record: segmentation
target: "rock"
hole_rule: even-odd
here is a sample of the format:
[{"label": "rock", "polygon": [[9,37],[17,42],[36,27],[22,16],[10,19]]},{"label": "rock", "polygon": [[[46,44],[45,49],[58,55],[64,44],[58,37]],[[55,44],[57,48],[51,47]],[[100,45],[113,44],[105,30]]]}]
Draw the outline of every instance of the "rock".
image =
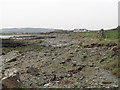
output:
[{"label": "rock", "polygon": [[70,52],[70,54],[75,54],[72,52]]},{"label": "rock", "polygon": [[115,43],[109,43],[105,46],[110,47],[117,46],[117,44]]},{"label": "rock", "polygon": [[102,84],[111,84],[113,82],[111,81],[103,81]]},{"label": "rock", "polygon": [[63,61],[61,62],[59,63],[61,64],[65,64],[65,62]]},{"label": "rock", "polygon": [[27,73],[30,73],[32,75],[37,75],[35,76],[39,75],[39,70],[36,68],[32,66],[28,68]]},{"label": "rock", "polygon": [[112,49],[113,52],[114,50],[114,55],[113,53],[112,57],[116,55],[119,55],[120,47],[116,46],[115,45]]},{"label": "rock", "polygon": [[107,60],[107,58],[103,58],[100,60],[100,64],[101,63]]},{"label": "rock", "polygon": [[52,77],[51,81],[59,81],[63,79],[65,77],[62,76],[58,77],[55,75],[53,75],[53,79]]},{"label": "rock", "polygon": [[71,74],[75,74],[81,71],[85,66],[86,65],[80,65],[82,66],[78,66],[80,67],[74,70],[69,70],[68,73]]},{"label": "rock", "polygon": [[2,79],[2,84],[3,88],[16,88],[20,87],[20,88],[24,87],[19,77],[19,73],[17,69],[13,68],[11,69],[7,69],[4,73],[4,77]]},{"label": "rock", "polygon": [[99,70],[99,67],[95,67],[95,70]]},{"label": "rock", "polygon": [[6,54],[2,52],[2,55],[4,55]]},{"label": "rock", "polygon": [[101,79],[103,79],[103,77],[98,77]]},{"label": "rock", "polygon": [[5,77],[9,77],[12,76],[12,77],[18,74],[18,70],[14,68],[12,69],[7,69],[4,73]]},{"label": "rock", "polygon": [[72,66],[73,67],[77,66],[77,64],[73,63]]},{"label": "rock", "polygon": [[67,74],[66,77],[72,77],[72,74]]},{"label": "rock", "polygon": [[92,62],[87,65],[90,67],[94,67],[95,66],[93,62]]},{"label": "rock", "polygon": [[51,83],[48,83],[43,86],[45,87],[51,86]]},{"label": "rock", "polygon": [[17,51],[13,51],[11,52],[10,52],[5,55],[3,55],[0,57],[3,62],[6,63],[8,62],[12,62],[16,61],[19,54],[19,52]]},{"label": "rock", "polygon": [[79,52],[80,50],[79,49],[75,49],[75,52]]},{"label": "rock", "polygon": [[67,85],[65,84],[73,84],[75,82],[68,80],[64,80],[60,83]]},{"label": "rock", "polygon": [[111,85],[114,87],[120,87],[117,85]]},{"label": "rock", "polygon": [[101,47],[105,45],[103,44],[94,43],[89,45],[84,46],[84,48],[90,48],[97,47]]},{"label": "rock", "polygon": [[66,59],[66,60],[61,62],[60,64],[66,64],[64,63],[69,62],[73,59],[70,58]]}]

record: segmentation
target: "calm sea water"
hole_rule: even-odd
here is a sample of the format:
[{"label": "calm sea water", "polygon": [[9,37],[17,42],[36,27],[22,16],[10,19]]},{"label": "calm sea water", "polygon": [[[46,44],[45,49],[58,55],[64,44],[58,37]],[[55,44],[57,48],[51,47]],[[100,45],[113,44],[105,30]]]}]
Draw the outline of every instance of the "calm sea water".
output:
[{"label": "calm sea water", "polygon": [[0,38],[3,39],[7,39],[11,37],[15,37],[11,35],[10,36],[8,35],[3,35],[5,36],[0,35]]},{"label": "calm sea water", "polygon": [[[8,34],[15,33],[20,33],[18,34],[25,33],[35,33],[48,32],[54,31],[54,29],[40,28],[3,28],[5,29],[0,29],[0,33],[7,33],[5,34],[10,33]],[[5,39],[7,39],[11,37],[14,37],[14,35],[0,35],[0,38]]]},{"label": "calm sea water", "polygon": [[54,31],[54,29],[50,29],[42,28],[3,28],[5,29],[0,29],[0,33],[36,33],[45,32],[49,32]]}]

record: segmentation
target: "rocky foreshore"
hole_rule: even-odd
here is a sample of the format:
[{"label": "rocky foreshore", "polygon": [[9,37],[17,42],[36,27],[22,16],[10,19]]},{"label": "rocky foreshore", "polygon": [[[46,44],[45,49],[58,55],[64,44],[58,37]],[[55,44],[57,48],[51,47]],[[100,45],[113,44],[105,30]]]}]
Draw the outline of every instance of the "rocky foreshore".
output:
[{"label": "rocky foreshore", "polygon": [[[83,37],[79,38],[74,38],[67,34],[61,34],[54,38],[47,38],[43,40],[40,42],[34,41],[34,45],[35,49],[42,46],[42,50],[35,51],[31,49],[24,52],[19,51],[19,49],[14,48],[13,50],[0,56],[1,61],[2,63],[1,68],[2,66],[1,74],[2,72],[2,77],[1,79],[3,83],[2,84],[4,88],[111,88],[118,87],[118,78],[119,77],[115,76],[119,74],[114,74],[109,70],[104,67],[107,65],[109,65],[109,63],[114,61],[118,56],[118,44],[116,43],[108,43],[106,44],[94,43],[93,39],[89,38],[85,39]],[[27,46],[22,46],[25,47]]]}]

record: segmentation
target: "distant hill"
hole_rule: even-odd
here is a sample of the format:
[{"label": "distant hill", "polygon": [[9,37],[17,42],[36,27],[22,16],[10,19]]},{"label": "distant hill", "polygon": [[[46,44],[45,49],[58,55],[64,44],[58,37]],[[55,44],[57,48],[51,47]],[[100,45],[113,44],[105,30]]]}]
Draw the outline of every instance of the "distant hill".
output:
[{"label": "distant hill", "polygon": [[36,33],[45,32],[49,32],[54,31],[54,29],[44,28],[2,28],[4,29],[0,29],[0,33]]}]

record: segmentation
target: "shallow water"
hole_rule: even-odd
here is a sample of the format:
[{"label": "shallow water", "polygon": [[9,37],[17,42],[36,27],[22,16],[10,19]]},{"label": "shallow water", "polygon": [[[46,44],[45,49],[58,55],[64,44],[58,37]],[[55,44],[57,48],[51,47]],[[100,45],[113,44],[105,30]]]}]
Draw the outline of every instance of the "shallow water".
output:
[{"label": "shallow water", "polygon": [[7,39],[15,36],[9,35],[0,35],[0,38],[3,39]]}]

